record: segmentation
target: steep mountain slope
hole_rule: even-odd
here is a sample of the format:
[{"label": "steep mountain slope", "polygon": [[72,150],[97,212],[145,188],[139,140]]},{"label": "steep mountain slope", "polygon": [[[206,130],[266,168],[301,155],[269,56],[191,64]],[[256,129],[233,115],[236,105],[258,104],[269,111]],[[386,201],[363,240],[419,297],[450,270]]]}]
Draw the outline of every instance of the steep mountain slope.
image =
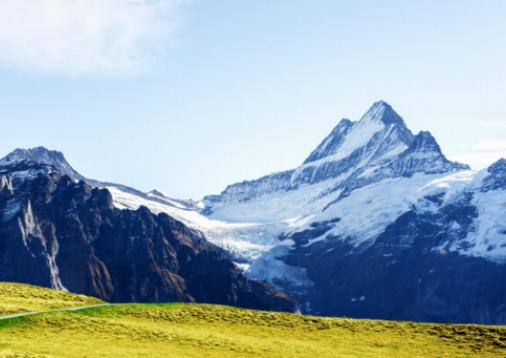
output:
[{"label": "steep mountain slope", "polygon": [[119,302],[144,301],[178,301],[219,303],[266,309],[295,310],[295,304],[283,294],[265,284],[248,280],[232,263],[225,251],[207,242],[202,235],[165,214],[155,215],[143,206],[136,211],[115,209],[111,195],[107,190],[91,187],[83,181],[75,181],[52,165],[23,160],[19,161],[4,161],[0,169],[0,281],[23,282],[91,295],[108,301]]},{"label": "steep mountain slope", "polygon": [[[290,264],[306,268],[307,275],[314,284],[315,289],[307,292],[308,310],[321,314],[340,314],[358,317],[421,320],[419,321],[506,323],[506,291],[501,283],[506,276],[506,266],[502,264],[506,239],[501,232],[504,220],[504,209],[496,211],[488,218],[475,203],[483,200],[484,196],[480,189],[472,189],[472,178],[467,176],[468,182],[458,191],[454,186],[450,192],[444,184],[451,183],[455,186],[455,177],[440,182],[432,191],[427,192],[413,205],[400,210],[387,221],[374,233],[364,234],[375,239],[357,242],[350,234],[353,230],[340,230],[332,227],[324,236],[312,235],[312,230],[301,231],[290,236],[296,243],[290,253],[283,258]],[[356,215],[356,225],[368,225],[372,212],[366,209],[364,218],[359,210],[343,212],[347,215]],[[483,226],[490,228],[491,216],[495,222],[494,231],[482,236]],[[494,195],[504,208],[506,195],[497,191]]]}]

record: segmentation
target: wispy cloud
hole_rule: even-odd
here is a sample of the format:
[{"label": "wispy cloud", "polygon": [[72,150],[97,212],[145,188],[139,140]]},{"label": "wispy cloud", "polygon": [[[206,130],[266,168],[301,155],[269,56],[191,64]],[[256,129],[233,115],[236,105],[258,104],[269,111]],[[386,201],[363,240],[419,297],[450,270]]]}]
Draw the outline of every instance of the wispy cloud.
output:
[{"label": "wispy cloud", "polygon": [[450,156],[451,159],[471,165],[474,169],[479,169],[487,167],[496,161],[501,158],[506,158],[506,140],[498,139],[485,139],[473,144],[471,152],[457,155]]},{"label": "wispy cloud", "polygon": [[182,1],[178,0],[3,0],[0,4],[0,66],[25,71],[63,74],[73,76],[97,74],[144,72],[165,57],[174,32],[179,23]]},{"label": "wispy cloud", "polygon": [[481,169],[485,168],[489,166],[498,160],[502,158],[506,158],[506,151],[498,151],[496,152],[474,152],[456,155],[449,156],[450,159],[456,161],[470,165],[474,169]]},{"label": "wispy cloud", "polygon": [[481,123],[482,127],[489,129],[499,130],[503,130],[506,131],[506,122],[496,121],[484,121],[482,122]]},{"label": "wispy cloud", "polygon": [[473,146],[473,150],[475,151],[484,152],[495,152],[506,151],[506,140],[498,139],[486,139],[478,142]]}]

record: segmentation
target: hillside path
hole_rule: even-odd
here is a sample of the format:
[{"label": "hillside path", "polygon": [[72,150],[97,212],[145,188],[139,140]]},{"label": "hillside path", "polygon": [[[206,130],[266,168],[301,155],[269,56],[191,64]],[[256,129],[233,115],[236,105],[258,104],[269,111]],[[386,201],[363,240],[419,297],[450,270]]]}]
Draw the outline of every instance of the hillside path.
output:
[{"label": "hillside path", "polygon": [[40,314],[46,313],[65,312],[73,312],[87,309],[92,308],[94,308],[111,305],[108,303],[103,303],[105,304],[100,304],[84,306],[74,307],[70,307],[52,310],[44,311],[39,311],[23,312],[4,316],[0,316],[0,320],[5,320],[12,319],[20,317],[30,316]]}]

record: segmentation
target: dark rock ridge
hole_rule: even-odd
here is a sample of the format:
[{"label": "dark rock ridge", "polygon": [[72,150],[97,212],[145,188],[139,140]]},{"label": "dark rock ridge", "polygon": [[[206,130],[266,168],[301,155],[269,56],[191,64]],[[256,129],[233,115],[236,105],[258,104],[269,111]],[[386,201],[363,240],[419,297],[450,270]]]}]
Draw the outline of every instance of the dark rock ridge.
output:
[{"label": "dark rock ridge", "polygon": [[36,163],[54,167],[63,173],[76,180],[84,180],[84,177],[72,168],[65,158],[62,152],[53,150],[49,150],[44,147],[34,147],[36,148],[24,149],[16,149],[0,160],[0,166],[5,166],[14,165],[17,163],[25,161],[25,162]]},{"label": "dark rock ridge", "polygon": [[[391,224],[386,229],[371,245],[360,248],[353,247],[336,237],[306,247],[307,240],[314,237],[310,231],[291,236],[298,244],[284,259],[288,264],[306,268],[308,276],[314,283],[314,287],[303,299],[310,303],[309,312],[319,315],[331,315],[367,318],[455,323],[506,324],[506,288],[502,283],[506,277],[506,265],[490,261],[483,258],[461,255],[458,251],[447,249],[452,243],[466,245],[465,238],[473,228],[473,222],[479,214],[471,202],[472,194],[463,197],[461,201],[443,207],[437,212],[419,211],[415,208],[403,214]],[[440,200],[436,197],[425,200]]]},{"label": "dark rock ridge", "polygon": [[[226,252],[206,241],[202,235],[165,214],[155,215],[143,206],[135,211],[114,209],[110,193],[104,189],[94,188],[83,181],[76,181],[53,166],[23,159],[22,161],[4,160],[0,169],[0,280],[21,282],[60,289],[93,296],[112,302],[154,302],[177,301],[215,303],[262,309],[293,311],[297,308],[292,300],[267,284],[246,279],[230,260]],[[62,158],[56,154],[54,158],[60,162]]]},{"label": "dark rock ridge", "polygon": [[195,202],[191,200],[185,200],[170,198],[156,190],[146,193],[126,185],[101,181],[85,177],[75,170],[68,162],[62,152],[47,149],[41,146],[36,148],[24,149],[18,148],[0,160],[0,166],[11,166],[21,162],[36,163],[53,167],[53,168],[75,180],[82,180],[91,186],[101,188],[112,187],[120,190],[140,197],[146,199],[157,201],[163,204],[185,208],[187,210],[196,210]]}]

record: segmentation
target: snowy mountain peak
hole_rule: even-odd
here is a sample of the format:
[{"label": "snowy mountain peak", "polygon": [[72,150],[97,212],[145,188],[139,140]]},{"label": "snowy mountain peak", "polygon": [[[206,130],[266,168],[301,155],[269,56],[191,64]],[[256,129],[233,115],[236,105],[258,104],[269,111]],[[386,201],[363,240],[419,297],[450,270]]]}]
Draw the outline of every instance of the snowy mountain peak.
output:
[{"label": "snowy mountain peak", "polygon": [[435,174],[446,173],[461,170],[470,170],[469,166],[461,163],[449,161],[442,152],[437,142],[430,132],[426,131],[420,131],[414,138],[408,149],[388,165],[387,169],[398,175],[410,177],[416,173]]},{"label": "snowy mountain peak", "polygon": [[[411,143],[413,136],[411,132],[406,126],[404,121],[392,108],[389,104],[383,101],[378,101],[372,105],[368,111],[363,115],[359,121],[353,122],[347,119],[342,119],[330,134],[311,154],[303,163],[306,164],[318,161],[326,158],[333,161],[343,159],[359,149],[369,145],[373,142],[376,146],[382,141],[392,141],[393,138],[403,146],[408,147]],[[389,147],[393,144],[389,142]]]},{"label": "snowy mountain peak", "polygon": [[301,165],[295,169],[277,173],[254,180],[230,185],[220,195],[204,197],[207,215],[214,212],[217,207],[227,204],[249,201],[276,193],[284,193],[301,190],[309,185],[320,185],[325,191],[320,197],[332,196],[336,193],[341,193],[338,198],[345,197],[353,191],[368,185],[388,179],[413,176],[417,174],[440,174],[469,169],[467,165],[449,161],[443,154],[434,137],[428,132],[421,132],[415,136],[409,129],[402,118],[384,101],[378,101],[372,105],[360,120],[354,122],[344,118]]},{"label": "snowy mountain peak", "polygon": [[387,102],[381,100],[374,103],[366,113],[362,117],[359,122],[366,121],[372,121],[381,122],[386,125],[397,125],[406,128],[406,124],[402,118]]},{"label": "snowy mountain peak", "polygon": [[65,158],[62,152],[51,150],[41,146],[28,149],[16,149],[12,152],[0,160],[0,166],[5,166],[14,164],[18,162],[30,162],[52,166],[60,170],[74,179],[83,179],[83,176],[81,175],[72,168]]},{"label": "snowy mountain peak", "polygon": [[434,152],[441,153],[440,147],[436,140],[433,136],[429,131],[420,131],[415,137],[410,147],[410,151],[425,152]]}]

